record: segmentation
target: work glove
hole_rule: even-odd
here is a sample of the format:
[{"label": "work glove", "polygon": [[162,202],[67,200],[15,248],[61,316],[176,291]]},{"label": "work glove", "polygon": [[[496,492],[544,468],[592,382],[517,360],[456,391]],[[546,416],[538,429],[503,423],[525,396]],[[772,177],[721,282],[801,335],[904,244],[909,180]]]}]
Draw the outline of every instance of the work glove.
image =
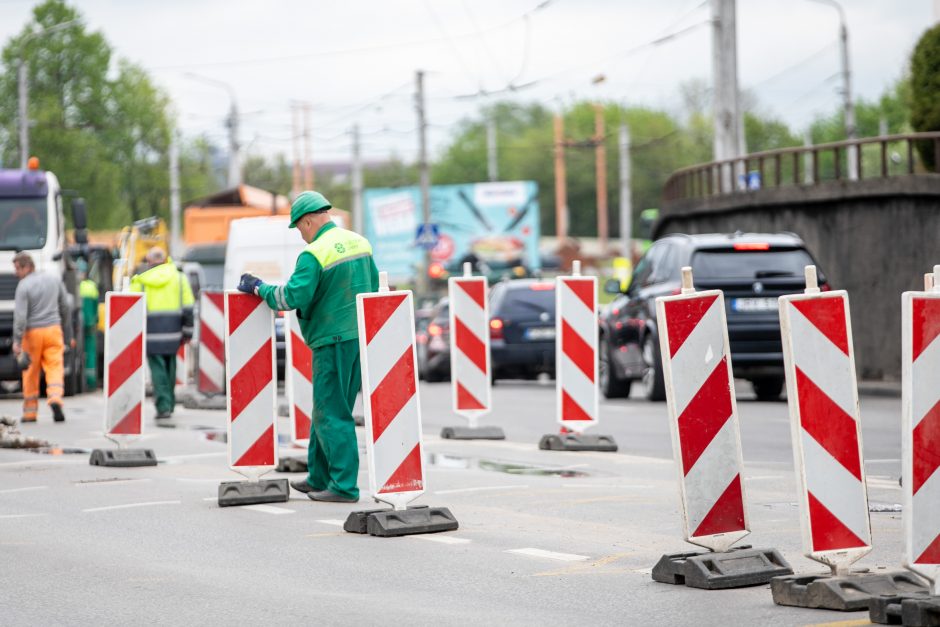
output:
[{"label": "work glove", "polygon": [[259,287],[263,282],[258,278],[249,273],[241,274],[239,285],[238,283],[237,289],[242,292],[257,295]]}]

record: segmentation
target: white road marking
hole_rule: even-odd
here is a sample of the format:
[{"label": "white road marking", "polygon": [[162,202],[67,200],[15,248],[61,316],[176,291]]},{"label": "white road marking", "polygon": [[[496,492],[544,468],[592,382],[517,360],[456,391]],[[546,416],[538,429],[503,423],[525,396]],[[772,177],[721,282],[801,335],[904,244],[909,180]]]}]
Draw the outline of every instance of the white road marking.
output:
[{"label": "white road marking", "polygon": [[468,539],[450,536],[422,534],[422,535],[409,536],[416,539],[424,540],[446,544],[456,545],[463,544],[467,544],[472,542]]},{"label": "white road marking", "polygon": [[131,483],[139,483],[152,481],[151,479],[145,478],[134,478],[130,479],[125,479],[89,481],[80,481],[72,484],[76,486],[87,486],[110,485],[119,485]]},{"label": "white road marking", "polygon": [[23,466],[46,465],[73,464],[77,464],[88,465],[88,459],[83,457],[82,459],[35,459],[0,463],[0,466],[7,467]]},{"label": "white road marking", "polygon": [[653,489],[657,486],[650,484],[626,485],[595,484],[581,483],[564,483],[561,487],[582,489],[586,488],[603,489],[622,490],[626,489],[633,490],[639,489],[642,490]]},{"label": "white road marking", "polygon": [[292,509],[262,504],[257,504],[255,505],[250,505],[244,506],[240,509],[244,509],[277,515],[292,514],[296,512]]},{"label": "white road marking", "polygon": [[161,501],[126,504],[84,509],[82,511],[87,513],[92,512],[106,511],[124,509],[150,506],[169,505],[180,505],[181,501],[177,500],[175,501]]},{"label": "white road marking", "polygon": [[335,526],[340,526],[340,527],[344,526],[345,522],[344,520],[332,519],[320,519],[315,522],[318,522],[324,524]]},{"label": "white road marking", "polygon": [[0,519],[18,519],[25,518],[42,517],[47,515],[45,514],[14,514],[10,515],[0,515]]},{"label": "white road marking", "polygon": [[884,463],[884,464],[891,463],[900,463],[902,460],[898,458],[885,458],[883,459],[866,459],[865,463],[869,464],[873,464]]},{"label": "white road marking", "polygon": [[0,490],[0,494],[4,494],[22,492],[30,491],[43,490],[48,488],[48,486],[34,486],[30,487],[26,487],[16,488],[10,489]]},{"label": "white road marking", "polygon": [[218,497],[205,497],[201,500],[206,501],[217,501],[218,499]]},{"label": "white road marking", "polygon": [[487,486],[464,488],[459,489],[441,490],[436,491],[434,494],[438,495],[466,493],[487,491],[502,490],[529,489],[529,485],[507,485],[505,486]]},{"label": "white road marking", "polygon": [[162,461],[204,458],[222,456],[226,456],[228,452],[222,451],[220,452],[186,454],[167,456],[162,457]]},{"label": "white road marking", "polygon": [[591,558],[587,556],[572,554],[555,552],[534,548],[524,548],[520,549],[515,549],[504,551],[510,553],[530,556],[569,562],[580,561],[585,561]]}]

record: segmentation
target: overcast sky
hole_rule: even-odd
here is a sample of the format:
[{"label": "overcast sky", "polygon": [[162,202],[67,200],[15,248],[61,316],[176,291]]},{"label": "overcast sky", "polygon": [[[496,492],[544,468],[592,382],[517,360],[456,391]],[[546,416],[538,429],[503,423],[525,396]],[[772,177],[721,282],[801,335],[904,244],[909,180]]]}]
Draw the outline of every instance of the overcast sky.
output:
[{"label": "overcast sky", "polygon": [[[187,75],[191,73],[230,84],[243,117],[241,138],[249,153],[291,152],[291,100],[311,102],[315,161],[347,159],[350,148],[348,128],[357,121],[363,130],[363,157],[380,160],[393,152],[408,161],[418,153],[413,94],[415,69],[425,69],[431,146],[437,152],[450,137],[456,121],[473,113],[486,99],[457,97],[534,84],[490,97],[540,103],[557,108],[578,99],[595,98],[680,111],[679,84],[690,79],[711,80],[710,6],[701,0],[365,0],[73,0],[92,30],[101,30],[118,55],[142,65],[173,98],[184,135],[204,133],[223,146],[229,97],[224,89]],[[811,0],[743,0],[738,2],[739,82],[755,94],[760,109],[801,131],[815,114],[832,112],[840,103],[838,15],[833,7]],[[901,75],[916,39],[934,22],[933,0],[842,0],[849,28],[855,96],[874,99]],[[32,0],[0,0],[0,41],[5,41],[30,20]],[[672,32],[679,35],[658,45],[644,45]],[[608,78],[602,85],[591,85],[591,79],[601,73]]]}]

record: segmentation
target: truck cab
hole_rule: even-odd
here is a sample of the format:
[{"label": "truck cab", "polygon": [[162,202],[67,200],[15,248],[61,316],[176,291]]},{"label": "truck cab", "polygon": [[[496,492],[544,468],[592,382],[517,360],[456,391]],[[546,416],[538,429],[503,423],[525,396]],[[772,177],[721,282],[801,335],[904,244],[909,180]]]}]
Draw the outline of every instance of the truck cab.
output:
[{"label": "truck cab", "polygon": [[[70,298],[72,322],[76,344],[75,348],[66,347],[64,359],[65,393],[71,395],[81,391],[84,379],[82,354],[81,309],[78,305],[78,283],[75,265],[67,250],[62,192],[57,177],[52,172],[40,171],[38,161],[32,158],[28,170],[0,169],[0,381],[19,381],[21,374],[12,355],[14,298],[18,280],[13,271],[13,257],[17,252],[26,251],[33,257],[37,271],[52,274],[62,279]],[[77,240],[86,240],[84,204],[79,198],[72,202]]]}]

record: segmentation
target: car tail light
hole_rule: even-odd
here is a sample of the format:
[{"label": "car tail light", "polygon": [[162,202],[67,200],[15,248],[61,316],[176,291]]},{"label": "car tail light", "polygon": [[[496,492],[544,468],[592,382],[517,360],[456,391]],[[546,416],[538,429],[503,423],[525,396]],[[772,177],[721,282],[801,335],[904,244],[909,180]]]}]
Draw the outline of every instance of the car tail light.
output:
[{"label": "car tail light", "polygon": [[428,334],[433,337],[437,336],[441,336],[443,334],[443,330],[442,326],[436,323],[433,323],[428,326]]},{"label": "car tail light", "polygon": [[769,250],[770,248],[769,243],[748,243],[735,243],[733,246],[734,250],[744,251]]},{"label": "car tail light", "polygon": [[498,318],[493,318],[490,322],[490,338],[493,339],[499,340],[503,339],[503,335],[504,323],[502,319]]},{"label": "car tail light", "polygon": [[416,342],[419,344],[426,344],[428,340],[428,338],[426,334],[422,333],[418,333],[416,336]]},{"label": "car tail light", "polygon": [[530,289],[534,291],[549,291],[554,290],[555,286],[554,283],[542,282],[540,283],[535,283],[531,284]]},{"label": "car tail light", "polygon": [[827,282],[823,282],[819,287],[820,291],[823,292],[827,292],[831,290],[831,286]]}]

